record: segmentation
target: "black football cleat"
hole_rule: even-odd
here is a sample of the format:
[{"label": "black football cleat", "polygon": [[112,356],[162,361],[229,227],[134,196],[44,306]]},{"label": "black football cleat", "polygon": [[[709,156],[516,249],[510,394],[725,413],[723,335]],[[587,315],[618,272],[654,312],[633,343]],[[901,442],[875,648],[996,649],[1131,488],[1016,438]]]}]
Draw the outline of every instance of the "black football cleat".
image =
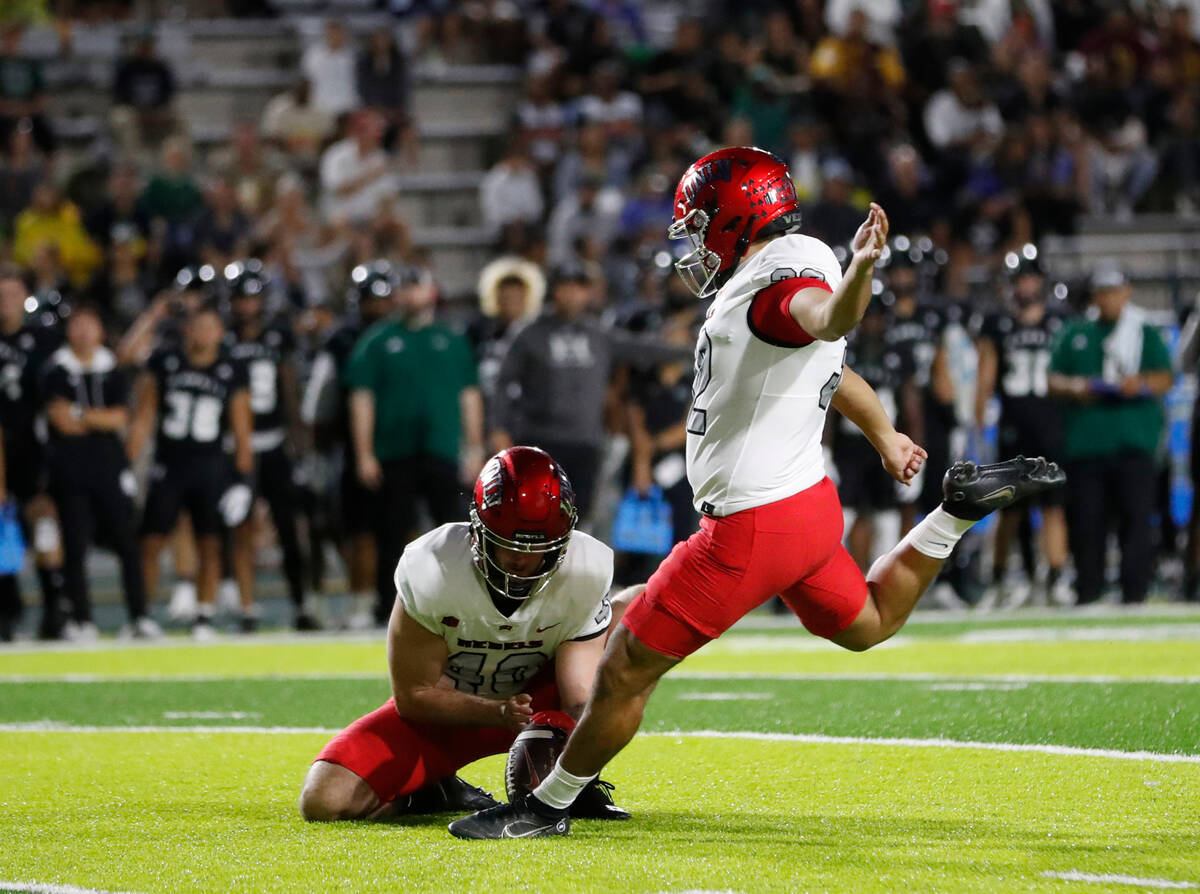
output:
[{"label": "black football cleat", "polygon": [[478,811],[497,806],[500,802],[482,789],[471,785],[457,776],[450,776],[438,782],[426,785],[411,794],[400,799],[399,812],[405,815],[417,815],[467,811]]},{"label": "black football cleat", "polygon": [[611,794],[615,786],[603,780],[596,779],[583,789],[573,804],[568,809],[571,819],[626,820],[632,817],[631,813],[615,804]]},{"label": "black football cleat", "polygon": [[944,507],[948,513],[964,520],[977,521],[994,511],[1008,507],[1018,501],[1045,491],[1063,486],[1067,476],[1056,463],[1046,461],[1044,457],[1026,458],[1020,455],[1011,460],[988,465],[978,465],[969,461],[954,463],[947,472],[943,480]]},{"label": "black football cleat", "polygon": [[536,800],[530,792],[509,804],[503,804],[451,822],[448,827],[449,832],[457,838],[477,840],[566,836],[570,829],[570,817],[566,810],[557,811],[538,802],[540,809],[536,809],[529,803]]}]

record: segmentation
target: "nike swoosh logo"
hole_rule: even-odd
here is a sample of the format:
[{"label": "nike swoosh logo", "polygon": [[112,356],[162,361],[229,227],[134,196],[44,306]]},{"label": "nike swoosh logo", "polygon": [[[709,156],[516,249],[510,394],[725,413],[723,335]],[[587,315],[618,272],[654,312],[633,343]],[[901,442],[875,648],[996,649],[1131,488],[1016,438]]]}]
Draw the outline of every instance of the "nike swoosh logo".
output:
[{"label": "nike swoosh logo", "polygon": [[558,622],[555,624],[549,625],[545,627],[538,627],[536,632],[541,633],[554,627],[558,626],[563,622]]},{"label": "nike swoosh logo", "polygon": [[1007,486],[996,490],[980,498],[977,502],[982,503],[987,503],[996,502],[1003,499],[1011,499],[1015,494],[1015,488],[1012,486]]},{"label": "nike swoosh logo", "polygon": [[532,828],[527,831],[519,832],[512,831],[514,827],[525,823],[513,823],[505,826],[502,832],[502,838],[519,838],[530,837],[548,829],[552,829],[561,824],[562,820],[557,823],[552,823],[544,826]]}]

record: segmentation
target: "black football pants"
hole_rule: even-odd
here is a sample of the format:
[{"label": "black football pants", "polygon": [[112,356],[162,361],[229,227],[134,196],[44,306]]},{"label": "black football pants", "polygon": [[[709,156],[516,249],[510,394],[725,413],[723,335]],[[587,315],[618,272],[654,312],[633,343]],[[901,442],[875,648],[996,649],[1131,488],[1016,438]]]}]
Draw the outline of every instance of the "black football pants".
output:
[{"label": "black football pants", "polygon": [[401,554],[408,541],[419,533],[416,529],[419,521],[418,502],[424,501],[435,526],[464,519],[467,500],[459,485],[457,464],[437,457],[421,456],[382,462],[382,481],[374,504],[375,514],[374,532],[377,550],[376,575],[377,594],[376,619],[384,624],[391,613],[396,593],[394,573]]},{"label": "black football pants", "polygon": [[1120,576],[1123,603],[1143,602],[1152,577],[1154,564],[1154,537],[1150,521],[1157,505],[1156,462],[1147,454],[1132,451],[1106,457],[1075,460],[1067,464],[1067,514],[1069,542],[1076,569],[1076,586],[1079,604],[1094,602],[1102,595],[1105,580],[1107,539],[1111,527],[1115,524],[1121,553]]}]

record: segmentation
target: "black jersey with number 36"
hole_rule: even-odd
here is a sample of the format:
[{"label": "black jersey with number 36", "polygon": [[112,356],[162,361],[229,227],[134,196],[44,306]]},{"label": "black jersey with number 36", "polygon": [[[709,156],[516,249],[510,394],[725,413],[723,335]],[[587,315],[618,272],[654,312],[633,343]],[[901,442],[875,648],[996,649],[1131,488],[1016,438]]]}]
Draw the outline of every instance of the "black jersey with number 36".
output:
[{"label": "black jersey with number 36", "polygon": [[223,435],[228,427],[228,413],[231,400],[237,391],[247,388],[246,368],[223,350],[213,363],[205,367],[193,367],[184,352],[178,349],[160,349],[151,356],[146,366],[156,378],[159,397],[156,457],[160,460],[196,452],[220,452],[223,448]]}]

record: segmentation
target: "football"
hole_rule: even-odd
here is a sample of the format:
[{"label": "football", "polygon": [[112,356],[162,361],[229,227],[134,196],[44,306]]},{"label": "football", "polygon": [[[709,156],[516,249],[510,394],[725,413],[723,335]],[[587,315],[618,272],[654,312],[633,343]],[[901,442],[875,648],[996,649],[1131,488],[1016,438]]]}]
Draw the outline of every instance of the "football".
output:
[{"label": "football", "polygon": [[510,802],[536,788],[554,766],[568,739],[569,731],[574,724],[570,716],[560,712],[541,712],[536,714],[517,736],[509,750],[505,772],[505,789]]}]

